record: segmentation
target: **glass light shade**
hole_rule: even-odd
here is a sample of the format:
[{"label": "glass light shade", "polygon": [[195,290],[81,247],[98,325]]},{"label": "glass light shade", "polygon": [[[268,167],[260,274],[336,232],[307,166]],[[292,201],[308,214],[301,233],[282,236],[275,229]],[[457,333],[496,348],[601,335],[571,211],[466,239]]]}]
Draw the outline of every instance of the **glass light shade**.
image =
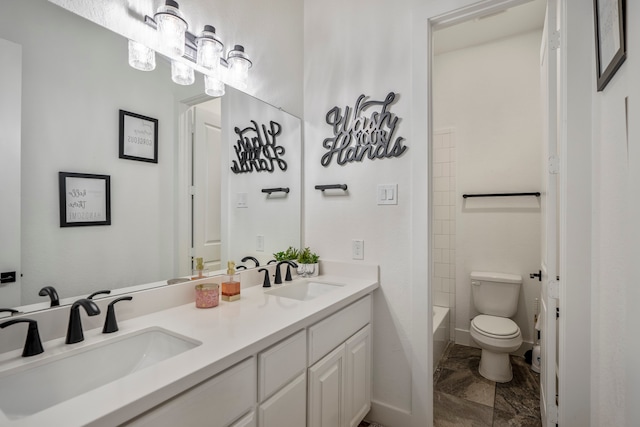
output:
[{"label": "glass light shade", "polygon": [[248,71],[252,64],[248,57],[244,52],[244,48],[240,45],[236,45],[233,50],[229,52],[227,61],[229,66],[228,75],[229,82],[234,86],[240,89],[244,89],[247,87],[248,79]]},{"label": "glass light shade", "polygon": [[185,51],[185,32],[187,28],[187,23],[179,9],[178,3],[172,0],[166,0],[166,4],[160,7],[154,17],[156,22],[161,44],[167,49],[167,53],[179,56],[183,56]]},{"label": "glass light shade", "polygon": [[225,86],[223,82],[213,77],[205,75],[204,77],[205,81],[205,93],[210,96],[215,97],[219,97],[224,96],[225,92]]},{"label": "glass light shade", "polygon": [[192,85],[195,81],[195,76],[194,69],[188,65],[179,61],[171,60],[171,76],[173,81],[178,84],[183,85]]},{"label": "glass light shade", "polygon": [[206,25],[203,32],[196,38],[197,52],[197,63],[206,68],[215,71],[219,70],[220,61],[224,47],[223,43],[220,40],[215,33],[215,27],[208,25]]},{"label": "glass light shade", "polygon": [[138,42],[129,39],[128,46],[128,61],[130,66],[141,71],[149,71],[154,70],[156,66],[155,57],[155,52],[146,46]]}]

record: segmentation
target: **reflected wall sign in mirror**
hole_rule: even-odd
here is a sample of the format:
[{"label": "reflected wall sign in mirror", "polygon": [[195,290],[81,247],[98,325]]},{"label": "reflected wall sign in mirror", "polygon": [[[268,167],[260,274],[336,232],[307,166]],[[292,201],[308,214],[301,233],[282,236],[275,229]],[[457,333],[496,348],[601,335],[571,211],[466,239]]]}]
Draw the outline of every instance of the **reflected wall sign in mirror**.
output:
[{"label": "reflected wall sign in mirror", "polygon": [[111,209],[110,200],[111,196],[110,185],[110,176],[68,172],[59,172],[59,195],[60,217],[60,227],[111,225]]},{"label": "reflected wall sign in mirror", "polygon": [[[22,292],[18,302],[11,305],[31,305],[24,310],[45,308],[49,303],[37,294],[44,285],[56,286],[62,304],[100,289],[116,289],[144,284],[166,285],[167,279],[191,273],[180,261],[180,228],[188,228],[188,219],[181,216],[182,203],[177,190],[181,156],[177,139],[181,131],[179,113],[187,108],[180,101],[194,99],[205,92],[202,79],[187,87],[174,84],[167,77],[170,73],[170,63],[159,59],[155,72],[133,70],[127,63],[127,39],[73,14],[45,0],[13,1],[1,0],[3,9],[0,19],[0,38],[22,46],[22,127],[19,142],[21,153],[21,216],[20,246],[13,249],[22,254],[16,286]],[[111,176],[111,225],[107,227],[59,227],[59,191],[56,176],[59,171],[100,171]],[[119,139],[119,110],[139,113],[158,120],[158,163],[148,166],[119,158],[116,147]],[[235,225],[249,224],[253,219],[242,217],[243,223],[237,222],[237,210],[224,204],[220,210],[223,233],[221,242],[232,241],[237,254],[250,255],[255,251],[255,230],[237,232]],[[278,110],[229,87],[221,105],[222,121],[227,117],[227,96],[250,99],[255,108]],[[299,224],[300,205],[294,208],[289,224]],[[0,301],[10,301],[4,292],[7,288],[0,286]],[[273,213],[264,211],[261,218],[266,224]],[[229,185],[228,172],[221,175],[222,185]],[[293,188],[300,185],[277,183],[277,187],[285,186]],[[11,180],[0,170],[0,180]],[[277,240],[265,234],[265,242]],[[300,181],[300,175],[286,178]],[[223,259],[238,256],[225,253]],[[290,162],[300,163],[300,158]]]},{"label": "reflected wall sign in mirror", "polygon": [[119,157],[125,159],[144,161],[145,162],[158,163],[158,120],[138,114],[122,110],[119,110]]}]

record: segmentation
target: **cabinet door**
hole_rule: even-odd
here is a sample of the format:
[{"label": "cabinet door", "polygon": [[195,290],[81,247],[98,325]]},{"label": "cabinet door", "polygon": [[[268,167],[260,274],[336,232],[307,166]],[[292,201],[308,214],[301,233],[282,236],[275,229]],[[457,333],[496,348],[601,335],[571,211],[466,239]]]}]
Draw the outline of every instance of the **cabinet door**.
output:
[{"label": "cabinet door", "polygon": [[232,424],[230,427],[256,427],[257,425],[257,419],[255,411],[253,411],[243,417],[239,420]]},{"label": "cabinet door", "polygon": [[309,369],[308,423],[308,427],[342,427],[344,424],[344,402],[345,346],[341,345],[318,362]]},{"label": "cabinet door", "polygon": [[298,427],[305,426],[306,420],[306,391],[307,385],[305,372],[303,373],[269,399],[259,406],[259,427]]},{"label": "cabinet door", "polygon": [[345,342],[346,365],[345,376],[345,406],[347,426],[352,427],[357,427],[367,413],[370,409],[371,395],[371,338],[370,325],[369,324]]}]

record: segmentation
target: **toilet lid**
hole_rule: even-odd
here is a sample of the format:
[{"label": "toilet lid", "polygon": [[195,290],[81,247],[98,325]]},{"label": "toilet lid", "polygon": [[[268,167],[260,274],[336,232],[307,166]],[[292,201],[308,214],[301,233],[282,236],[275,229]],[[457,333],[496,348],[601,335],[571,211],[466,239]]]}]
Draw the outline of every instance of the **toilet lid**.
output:
[{"label": "toilet lid", "polygon": [[511,336],[519,333],[519,329],[516,323],[510,319],[501,317],[486,315],[477,315],[472,322],[474,327],[480,331],[491,335],[504,337]]}]

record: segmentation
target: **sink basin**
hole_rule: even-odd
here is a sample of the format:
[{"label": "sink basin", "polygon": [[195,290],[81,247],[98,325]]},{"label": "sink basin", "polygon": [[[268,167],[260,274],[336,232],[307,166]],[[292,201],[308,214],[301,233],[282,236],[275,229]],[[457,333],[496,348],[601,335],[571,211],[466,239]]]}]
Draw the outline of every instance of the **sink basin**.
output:
[{"label": "sink basin", "polygon": [[343,284],[338,284],[308,281],[298,283],[283,285],[282,287],[273,289],[265,292],[266,294],[288,298],[303,301],[310,300],[344,286]]},{"label": "sink basin", "polygon": [[150,328],[51,357],[31,364],[0,373],[0,409],[8,419],[12,420],[28,416],[138,371],[198,346],[200,342],[171,332],[161,328]]}]

